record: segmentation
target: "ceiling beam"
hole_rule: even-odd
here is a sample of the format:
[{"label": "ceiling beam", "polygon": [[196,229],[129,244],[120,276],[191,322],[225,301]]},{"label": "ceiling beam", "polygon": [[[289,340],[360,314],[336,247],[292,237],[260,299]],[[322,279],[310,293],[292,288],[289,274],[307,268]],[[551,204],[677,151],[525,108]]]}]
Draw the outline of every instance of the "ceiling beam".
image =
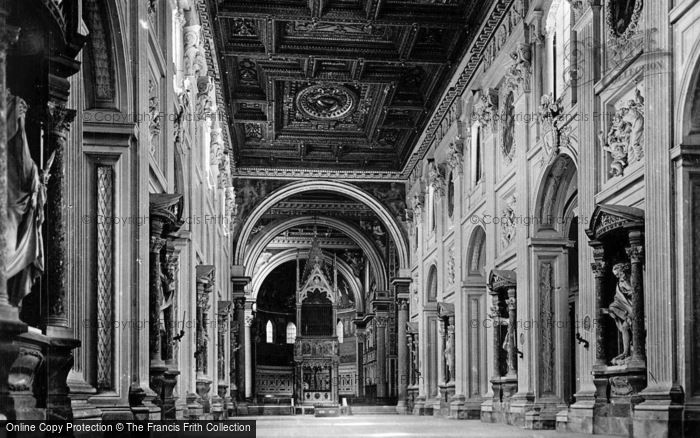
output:
[{"label": "ceiling beam", "polygon": [[[243,57],[252,59],[269,61],[277,59],[303,60],[307,60],[311,57],[317,60],[331,60],[354,61],[362,57],[364,61],[379,62],[386,65],[394,65],[398,68],[403,68],[412,66],[423,65],[427,66],[444,65],[449,61],[445,57],[438,58],[411,58],[410,60],[402,61],[399,54],[395,52],[393,58],[387,58],[386,53],[374,53],[366,51],[361,48],[352,48],[358,53],[355,55],[339,54],[335,55],[321,52],[322,48],[319,47],[319,51],[313,54],[305,53],[287,53],[278,51],[272,59],[267,53],[261,52],[254,52],[243,50],[237,50],[225,49],[221,51],[223,56],[238,57]],[[330,44],[327,48],[334,49]]]},{"label": "ceiling beam", "polygon": [[[416,13],[412,12],[406,13],[395,12],[383,14],[375,19],[369,20],[359,15],[351,15],[335,13],[331,10],[319,20],[328,23],[354,23],[393,26],[406,26],[415,25],[429,27],[449,29],[455,29],[464,27],[466,23],[459,8],[443,8],[442,13]],[[284,7],[262,2],[254,6],[244,4],[236,5],[234,9],[220,9],[217,13],[217,17],[228,19],[241,18],[248,18],[259,19],[268,15],[273,16],[275,21],[308,21],[314,18],[307,7]],[[309,0],[309,3],[314,3],[318,0]]]}]

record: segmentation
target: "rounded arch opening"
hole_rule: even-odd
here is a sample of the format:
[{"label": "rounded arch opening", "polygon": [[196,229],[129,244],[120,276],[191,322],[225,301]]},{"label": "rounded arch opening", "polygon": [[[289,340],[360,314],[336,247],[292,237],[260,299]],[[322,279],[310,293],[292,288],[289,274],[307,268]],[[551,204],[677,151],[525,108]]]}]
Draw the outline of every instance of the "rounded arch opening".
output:
[{"label": "rounded arch opening", "polygon": [[[283,220],[258,235],[251,243],[250,247],[244,260],[245,271],[247,276],[254,277],[255,268],[261,255],[269,244],[276,236],[293,227],[311,223],[332,228],[344,233],[357,244],[364,253],[367,258],[374,273],[378,287],[388,288],[389,284],[388,276],[385,265],[379,253],[374,245],[366,235],[356,227],[342,220],[326,217],[303,216],[299,217]],[[255,281],[253,284],[253,293],[256,294]]]},{"label": "rounded arch opening", "polygon": [[468,278],[477,278],[486,279],[485,264],[486,234],[482,226],[477,226],[472,232],[469,242],[467,252],[467,257],[465,271]]},{"label": "rounded arch opening", "polygon": [[567,207],[577,198],[577,167],[573,159],[568,155],[560,153],[544,171],[536,199],[533,225],[535,234],[542,233],[553,233],[563,238],[568,227],[568,223],[571,218],[566,216]]},{"label": "rounded arch opening", "polygon": [[427,284],[426,297],[428,302],[433,302],[437,300],[438,284],[438,275],[436,265],[431,265],[428,275],[428,280]]},{"label": "rounded arch opening", "polygon": [[234,255],[234,263],[238,265],[244,264],[246,251],[253,229],[264,213],[277,203],[293,195],[313,191],[325,191],[340,194],[365,204],[375,213],[387,229],[396,246],[400,270],[409,270],[409,253],[404,232],[394,216],[382,203],[369,193],[362,189],[349,183],[334,181],[318,181],[309,180],[293,182],[274,191],[255,207],[243,226],[236,243]]},{"label": "rounded arch opening", "polygon": [[[277,268],[285,263],[291,262],[297,259],[297,249],[290,249],[277,254],[270,259],[262,270],[257,274],[252,286],[252,299],[257,301],[261,291],[261,287],[268,278]],[[338,272],[347,282],[355,304],[356,311],[364,311],[365,299],[362,293],[362,285],[352,273],[352,269],[346,262],[341,259],[334,259],[330,254],[323,252],[323,258],[325,263],[331,263],[336,262],[338,267]],[[304,261],[307,254],[303,253]],[[345,293],[341,289],[340,293]]]}]

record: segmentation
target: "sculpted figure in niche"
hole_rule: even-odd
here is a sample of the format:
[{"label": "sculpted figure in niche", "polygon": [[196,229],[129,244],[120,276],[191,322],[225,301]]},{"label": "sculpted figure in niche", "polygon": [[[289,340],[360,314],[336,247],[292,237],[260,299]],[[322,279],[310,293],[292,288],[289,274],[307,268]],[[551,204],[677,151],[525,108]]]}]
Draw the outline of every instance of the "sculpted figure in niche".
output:
[{"label": "sculpted figure in niche", "polygon": [[446,343],[444,352],[444,356],[447,370],[447,376],[445,376],[445,381],[449,382],[454,380],[454,334],[452,331],[448,331]]},{"label": "sculpted figure in niche", "polygon": [[25,130],[25,118],[27,107],[25,100],[7,93],[7,160],[8,218],[5,234],[7,244],[5,273],[8,280],[9,300],[12,305],[19,306],[23,298],[30,293],[34,281],[44,272],[44,261],[42,231],[42,225],[44,221],[44,206],[46,202],[46,186],[54,156],[52,153],[46,164],[46,170],[40,171],[31,156]]},{"label": "sculpted figure in niche", "polygon": [[644,99],[639,90],[636,90],[635,99],[628,102],[628,110],[625,115],[624,119],[629,125],[629,149],[628,153],[630,162],[634,162],[642,159],[644,155],[643,150],[644,119],[643,112]]},{"label": "sculpted figure in niche", "polygon": [[615,365],[621,365],[627,362],[630,356],[630,348],[632,333],[632,321],[633,311],[631,302],[632,290],[632,286],[630,280],[630,275],[631,267],[629,263],[619,263],[613,266],[613,273],[618,280],[615,293],[614,299],[608,308],[608,313],[614,320],[622,336],[623,346],[623,352],[610,361]]},{"label": "sculpted figure in niche", "polygon": [[635,97],[627,102],[626,106],[617,109],[613,118],[606,137],[602,141],[604,150],[611,154],[612,161],[611,166],[611,176],[618,176],[623,175],[625,169],[628,165],[636,162],[642,160],[644,156],[643,145],[644,123],[644,98],[638,88],[635,93]]}]

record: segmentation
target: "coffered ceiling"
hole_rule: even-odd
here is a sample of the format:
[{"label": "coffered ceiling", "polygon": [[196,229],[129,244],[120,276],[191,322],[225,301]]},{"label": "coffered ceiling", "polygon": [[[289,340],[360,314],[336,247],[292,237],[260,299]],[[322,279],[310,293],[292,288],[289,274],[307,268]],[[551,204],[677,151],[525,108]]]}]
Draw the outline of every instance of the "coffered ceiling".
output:
[{"label": "coffered ceiling", "polygon": [[398,171],[405,163],[451,75],[454,66],[463,55],[471,37],[476,7],[487,8],[492,1],[452,0],[209,0],[227,100],[236,166],[254,177],[254,168],[332,169],[340,171]]}]

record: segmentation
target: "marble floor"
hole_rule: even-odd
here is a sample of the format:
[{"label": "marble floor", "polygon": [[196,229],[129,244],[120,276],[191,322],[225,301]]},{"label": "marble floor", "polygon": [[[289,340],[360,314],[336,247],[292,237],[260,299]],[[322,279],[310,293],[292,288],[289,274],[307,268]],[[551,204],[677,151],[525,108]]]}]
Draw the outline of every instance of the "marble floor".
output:
[{"label": "marble floor", "polygon": [[[426,438],[431,437],[465,437],[474,438],[487,437],[510,438],[573,438],[594,437],[592,435],[561,433],[552,430],[546,431],[525,430],[505,425],[483,423],[477,420],[452,420],[421,416],[375,415],[355,415],[346,417],[326,418],[316,418],[312,416],[279,416],[245,417],[246,420],[251,419],[257,420],[257,438],[298,437],[308,438],[315,437],[332,438],[355,437],[369,438],[414,437]],[[595,435],[594,438],[606,438],[602,435]]]}]

